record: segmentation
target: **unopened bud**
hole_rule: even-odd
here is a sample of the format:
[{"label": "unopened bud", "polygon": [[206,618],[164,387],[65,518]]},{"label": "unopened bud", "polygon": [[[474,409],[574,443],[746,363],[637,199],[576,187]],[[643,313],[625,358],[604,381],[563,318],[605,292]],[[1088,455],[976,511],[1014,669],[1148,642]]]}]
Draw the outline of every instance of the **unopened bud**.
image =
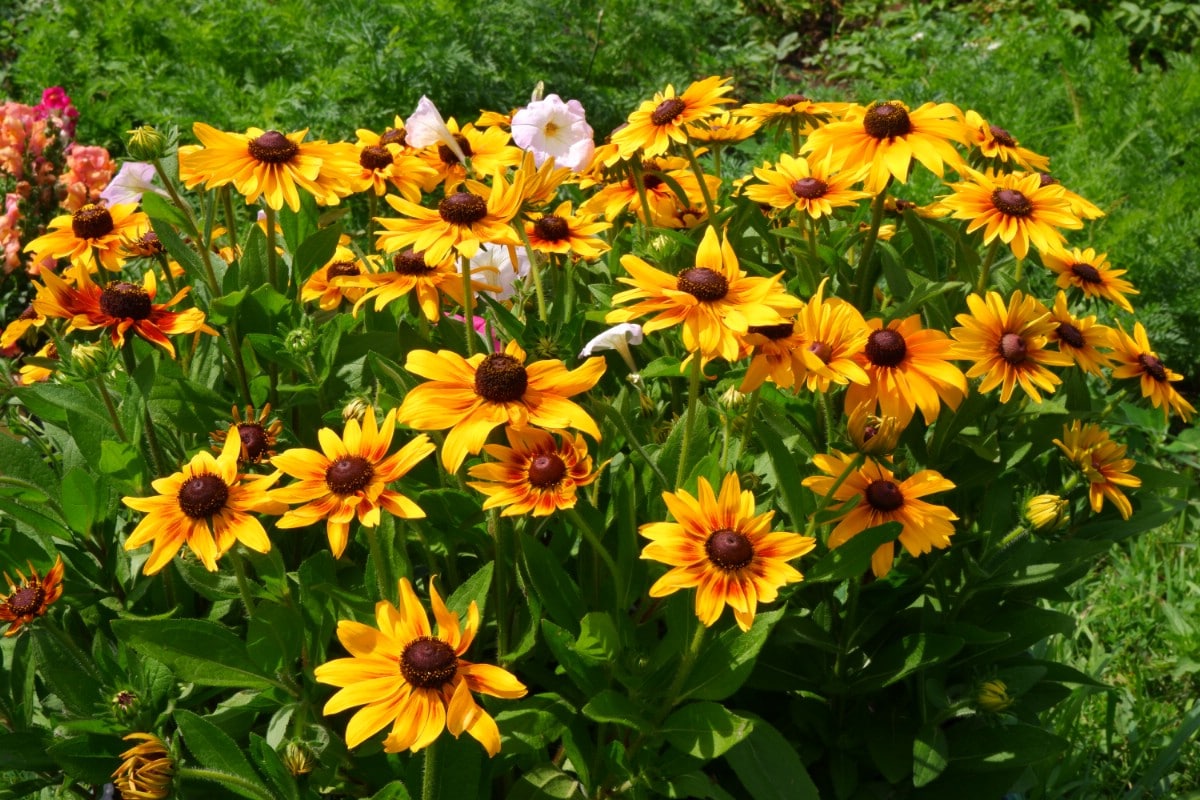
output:
[{"label": "unopened bud", "polygon": [[298,776],[310,772],[313,766],[311,754],[304,745],[294,741],[290,741],[286,744],[283,756],[284,765],[293,776]]},{"label": "unopened bud", "polygon": [[343,420],[347,422],[353,420],[361,422],[366,412],[372,406],[367,401],[361,398],[355,398],[346,404],[342,411]]},{"label": "unopened bud", "polygon": [[1008,692],[1007,684],[999,679],[992,679],[982,683],[978,688],[975,699],[978,708],[989,713],[999,713],[1007,709],[1013,704],[1014,700]]},{"label": "unopened bud", "polygon": [[847,419],[847,433],[856,450],[866,455],[884,455],[892,452],[896,447],[902,430],[894,416],[878,416],[872,413],[874,403],[864,402],[855,407]]},{"label": "unopened bud", "polygon": [[162,157],[165,153],[167,145],[167,139],[154,128],[148,125],[144,125],[127,132],[129,136],[127,143],[127,150],[132,158],[138,161],[153,161]]},{"label": "unopened bud", "polygon": [[1062,526],[1069,518],[1069,500],[1053,494],[1043,494],[1032,497],[1026,502],[1025,511],[1026,520],[1036,532],[1044,533],[1052,531]]}]

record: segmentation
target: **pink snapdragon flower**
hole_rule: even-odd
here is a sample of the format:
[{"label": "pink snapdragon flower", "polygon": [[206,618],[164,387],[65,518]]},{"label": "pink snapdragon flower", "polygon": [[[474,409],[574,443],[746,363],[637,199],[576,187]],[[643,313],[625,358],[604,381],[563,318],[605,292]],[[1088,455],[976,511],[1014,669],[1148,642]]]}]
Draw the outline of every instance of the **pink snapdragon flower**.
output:
[{"label": "pink snapdragon flower", "polygon": [[41,102],[34,110],[38,119],[50,119],[63,131],[67,139],[73,139],[77,120],[79,115],[70,98],[62,87],[55,86],[44,89]]},{"label": "pink snapdragon flower", "polygon": [[109,183],[112,178],[115,165],[108,151],[103,146],[84,146],[75,144],[71,147],[66,158],[66,170],[59,180],[66,187],[67,195],[61,204],[72,213],[84,205],[98,201],[102,191]]}]

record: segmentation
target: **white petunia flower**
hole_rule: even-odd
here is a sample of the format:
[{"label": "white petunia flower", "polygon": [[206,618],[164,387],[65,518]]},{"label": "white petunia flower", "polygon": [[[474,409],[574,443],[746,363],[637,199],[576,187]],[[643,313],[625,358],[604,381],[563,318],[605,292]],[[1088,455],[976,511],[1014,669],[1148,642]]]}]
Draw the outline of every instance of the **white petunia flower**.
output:
[{"label": "white petunia flower", "polygon": [[[517,281],[528,276],[531,267],[527,251],[524,247],[514,248],[517,255],[517,264],[514,268],[509,247],[491,243],[484,243],[476,256],[470,259],[473,281],[486,282],[495,288],[486,290],[498,301],[503,302],[511,298],[515,294]],[[461,266],[456,259],[456,268],[461,273]]]},{"label": "white petunia flower", "polygon": [[418,149],[437,144],[444,144],[454,153],[461,163],[467,163],[467,158],[453,135],[449,130],[439,110],[426,96],[422,95],[414,112],[405,122],[405,141],[409,145]]},{"label": "white petunia flower", "polygon": [[643,342],[643,329],[641,325],[634,323],[621,323],[610,328],[595,337],[586,344],[580,354],[580,358],[588,357],[601,350],[614,350],[619,353],[628,366],[631,372],[630,378],[636,385],[640,380],[637,367],[629,348],[630,344],[637,345]]},{"label": "white petunia flower", "polygon": [[169,197],[166,191],[154,185],[152,181],[157,172],[151,163],[130,161],[123,164],[118,173],[101,193],[100,197],[109,207],[121,204],[140,203],[144,192],[151,191],[157,193],[164,197]]},{"label": "white petunia flower", "polygon": [[540,166],[549,158],[554,158],[556,165],[578,172],[586,168],[590,163],[594,152],[593,129],[587,124],[583,107],[578,101],[573,99],[564,103],[558,95],[550,94],[543,99],[534,101],[514,114],[511,123],[512,140],[517,146],[534,154],[536,166]]}]

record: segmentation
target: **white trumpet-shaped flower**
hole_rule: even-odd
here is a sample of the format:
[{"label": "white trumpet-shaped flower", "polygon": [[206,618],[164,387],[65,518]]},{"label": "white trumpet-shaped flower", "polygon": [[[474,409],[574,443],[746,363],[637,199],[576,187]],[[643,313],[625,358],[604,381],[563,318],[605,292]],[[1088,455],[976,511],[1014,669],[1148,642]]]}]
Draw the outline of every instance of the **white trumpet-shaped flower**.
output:
[{"label": "white trumpet-shaped flower", "polygon": [[423,148],[431,145],[442,144],[446,145],[462,163],[466,163],[467,158],[455,138],[446,125],[444,119],[434,103],[423,94],[414,113],[405,122],[405,142],[415,148]]}]

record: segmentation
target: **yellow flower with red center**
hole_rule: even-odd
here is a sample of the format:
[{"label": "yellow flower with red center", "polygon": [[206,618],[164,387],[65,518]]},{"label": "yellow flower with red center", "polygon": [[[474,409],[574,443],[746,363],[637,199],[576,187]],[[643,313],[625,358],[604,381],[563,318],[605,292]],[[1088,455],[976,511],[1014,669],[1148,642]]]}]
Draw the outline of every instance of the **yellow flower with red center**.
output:
[{"label": "yellow flower with red center", "polygon": [[1090,423],[1084,424],[1075,419],[1070,427],[1064,426],[1063,438],[1053,440],[1070,461],[1079,467],[1089,482],[1089,500],[1092,511],[1100,513],[1106,498],[1116,506],[1123,519],[1129,519],[1132,513],[1132,505],[1121,488],[1135,488],[1141,486],[1141,479],[1128,473],[1137,465],[1132,459],[1125,458],[1126,446],[1111,440],[1108,433],[1097,425]]},{"label": "yellow flower with red center", "polygon": [[1060,246],[1066,241],[1059,229],[1080,229],[1084,223],[1073,213],[1061,187],[1053,184],[1044,187],[1037,173],[1014,173],[996,176],[969,171],[970,181],[949,185],[953,193],[940,199],[940,206],[952,212],[952,218],[968,220],[967,233],[983,228],[983,242],[988,245],[997,239],[1010,246],[1017,259],[1025,258],[1031,244],[1041,252]]},{"label": "yellow flower with red center", "polygon": [[800,301],[786,294],[780,284],[781,274],[772,278],[748,277],[740,270],[736,254],[727,237],[718,238],[716,229],[709,226],[697,251],[694,266],[674,275],[656,269],[635,255],[624,255],[620,262],[631,275],[617,280],[635,288],[614,295],[613,303],[635,302],[629,307],[610,311],[606,316],[606,323],[626,322],[647,314],[655,315],[642,326],[646,333],[682,324],[684,345],[690,352],[699,352],[703,362],[719,357],[731,362],[737,360],[740,348],[738,335],[747,333],[750,326],[771,326],[786,322],[783,315],[795,313],[802,305]]},{"label": "yellow flower with red center", "polygon": [[591,389],[605,372],[605,360],[598,356],[590,358],[579,367],[568,371],[561,360],[547,360],[525,365],[526,353],[516,341],[508,343],[503,353],[478,354],[465,358],[451,351],[414,351],[409,354],[405,366],[408,371],[430,380],[409,390],[398,412],[398,421],[420,430],[438,430],[450,428],[442,450],[442,463],[449,472],[456,472],[468,454],[479,453],[492,429],[504,423],[521,431],[528,425],[552,429],[572,428],[583,431],[599,441],[600,433],[594,421],[583,408],[567,398]]},{"label": "yellow flower with red center", "polygon": [[1049,169],[1049,159],[1021,146],[1008,130],[988,122],[975,110],[967,110],[965,116],[965,123],[968,136],[967,143],[977,149],[983,158],[1006,165],[1010,162],[1024,170],[1034,172],[1041,172]]},{"label": "yellow flower with red center", "polygon": [[164,568],[185,543],[199,558],[208,571],[217,571],[217,560],[239,542],[258,553],[270,552],[270,541],[255,513],[278,514],[287,507],[268,496],[267,489],[278,479],[278,474],[257,477],[240,475],[238,471],[241,440],[236,431],[231,429],[218,458],[205,451],[198,452],[179,472],[152,482],[156,497],[123,497],[124,505],[147,514],[129,535],[124,547],[131,551],[153,542],[152,551],[143,568],[144,575],[152,575]]},{"label": "yellow flower with red center", "polygon": [[[424,315],[431,323],[441,318],[442,294],[448,295],[460,306],[464,305],[462,277],[455,267],[455,258],[449,255],[439,263],[431,265],[426,262],[424,253],[408,248],[389,256],[391,270],[342,279],[347,291],[359,292],[354,308],[355,316],[364,304],[373,300],[375,310],[380,311],[393,301],[415,292],[417,302]],[[492,288],[492,284],[472,278],[472,284],[477,288]]]},{"label": "yellow flower with red center", "polygon": [[1183,376],[1168,368],[1159,358],[1150,345],[1144,326],[1139,322],[1135,324],[1133,337],[1121,328],[1113,331],[1110,341],[1117,366],[1113,370],[1112,376],[1118,379],[1135,378],[1139,380],[1142,396],[1150,399],[1155,408],[1162,408],[1165,419],[1173,409],[1186,423],[1195,413],[1195,409],[1171,384],[1182,380]]},{"label": "yellow flower with red center", "polygon": [[820,159],[830,156],[833,168],[855,171],[862,167],[868,168],[864,190],[877,195],[892,179],[906,183],[914,158],[940,178],[946,165],[957,170],[964,163],[954,143],[965,143],[966,137],[961,110],[949,103],[927,103],[914,110],[898,100],[873,103],[866,107],[852,106],[842,120],[828,123],[813,130],[801,150]]},{"label": "yellow flower with red center", "polygon": [[[18,372],[18,381],[20,385],[29,385],[49,380],[56,371],[55,367],[44,364],[26,362],[22,365]],[[50,341],[43,345],[39,350],[35,352],[33,358],[56,362],[60,360],[57,348],[54,342]]]},{"label": "yellow flower with red center", "polygon": [[[703,205],[703,194],[696,176],[683,158],[660,158],[645,161],[643,165],[643,188],[649,210],[650,222],[655,227],[676,228],[687,227],[683,212]],[[625,210],[644,222],[646,216],[635,180],[631,171],[619,179],[609,183],[581,205],[581,212],[602,213],[608,221],[614,220]],[[704,179],[711,196],[715,196],[721,184],[720,177],[705,174]],[[654,172],[660,172],[678,185],[689,202],[684,206],[667,181]]]},{"label": "yellow flower with red center", "polygon": [[1109,349],[1113,330],[1105,326],[1096,323],[1096,316],[1076,318],[1070,312],[1067,302],[1066,293],[1060,290],[1056,296],[1055,303],[1050,312],[1051,318],[1057,327],[1050,335],[1050,340],[1056,342],[1060,351],[1071,356],[1074,362],[1080,369],[1098,376],[1102,375],[1101,368],[1110,366],[1111,360],[1108,356],[1101,352],[1100,348]]},{"label": "yellow flower with red center", "polygon": [[713,76],[693,83],[677,96],[673,85],[668,85],[664,92],[656,93],[652,100],[645,101],[628,117],[627,124],[612,134],[611,141],[618,146],[623,157],[629,157],[640,150],[642,158],[664,154],[672,142],[685,145],[688,140],[687,130],[689,125],[718,113],[722,104],[735,102],[724,95],[732,90],[731,79]]},{"label": "yellow flower with red center", "polygon": [[878,318],[867,321],[870,332],[862,352],[857,358],[859,364],[867,373],[871,381],[866,385],[851,383],[844,400],[847,413],[865,402],[872,413],[877,407],[884,416],[895,418],[901,430],[906,428],[918,407],[922,412],[926,424],[932,424],[940,412],[942,403],[954,410],[967,393],[968,385],[962,372],[951,363],[953,342],[942,331],[922,328],[919,315],[913,315],[902,320],[892,320],[885,329]]},{"label": "yellow flower with red center", "polygon": [[253,406],[247,406],[244,420],[240,410],[236,405],[232,407],[231,413],[234,423],[233,427],[227,430],[223,429],[211,432],[210,436],[214,449],[220,453],[229,434],[235,432],[240,442],[239,464],[244,465],[261,463],[275,455],[274,447],[284,424],[279,420],[270,418],[271,406],[268,402],[259,411],[256,418]]},{"label": "yellow flower with red center", "polygon": [[179,170],[181,179],[189,189],[201,183],[210,189],[230,184],[251,204],[262,198],[271,209],[279,210],[286,204],[293,212],[300,209],[300,190],[307,192],[320,204],[335,205],[352,192],[351,184],[361,173],[357,147],[345,142],[330,144],[324,141],[304,141],[309,129],[288,134],[251,127],[243,134],[222,132],[204,123],[195,122],[192,130],[203,146],[184,146],[179,149]]},{"label": "yellow flower with red center", "polygon": [[340,558],[348,543],[350,522],[356,517],[364,527],[377,527],[383,510],[402,519],[424,518],[425,514],[411,499],[386,486],[405,475],[421,460],[435,449],[428,436],[420,435],[389,457],[396,421],[396,410],[389,411],[381,427],[377,426],[374,408],[367,408],[361,424],[355,419],[347,420],[342,437],[326,427],[317,432],[321,451],[304,448],[290,449],[272,458],[271,465],[298,481],[270,492],[272,500],[300,506],[287,511],[275,524],[280,529],[304,527],[326,519],[330,549],[335,558]]},{"label": "yellow flower with red center", "polygon": [[175,350],[167,335],[202,332],[216,336],[216,331],[206,325],[204,313],[196,308],[176,312],[168,311],[188,294],[190,287],[183,288],[165,304],[154,303],[157,293],[156,273],[147,270],[141,286],[123,280],[111,281],[103,289],[92,282],[86,272],[77,273],[81,280],[79,289],[72,288],[53,273],[46,270],[42,275],[44,286],[39,288],[32,306],[44,316],[70,320],[66,331],[107,329],[113,346],[122,347],[126,333],[131,332],[152,343],[161,347],[174,357]]},{"label": "yellow flower with red center", "polygon": [[751,628],[759,603],[774,602],[781,586],[803,580],[802,574],[786,562],[806,554],[815,548],[815,539],[790,532],[770,532],[774,511],[756,514],[753,492],[742,490],[736,473],[726,474],[717,497],[706,477],[699,477],[696,497],[684,490],[663,493],[663,499],[676,522],[657,522],[640,525],[639,532],[651,541],[643,550],[640,558],[657,561],[673,567],[650,587],[650,597],[662,597],[683,589],[696,588],[695,613],[704,626],[712,626],[728,604],[741,631]]},{"label": "yellow flower with red center", "polygon": [[533,250],[546,253],[570,254],[585,260],[594,260],[611,248],[597,234],[609,229],[611,225],[605,222],[595,222],[596,215],[584,213],[573,215],[571,201],[562,201],[552,213],[540,215],[524,223],[526,233]]},{"label": "yellow flower with red center", "polygon": [[352,302],[358,301],[366,291],[356,279],[371,276],[378,272],[381,258],[375,254],[361,258],[348,248],[339,244],[329,261],[316,271],[306,280],[301,289],[301,301],[306,302],[317,301],[319,308],[324,311],[335,311],[344,300]]},{"label": "yellow flower with red center", "polygon": [[20,313],[17,318],[8,324],[0,335],[0,350],[9,349],[31,328],[39,328],[45,323],[46,317],[35,309],[31,303]]},{"label": "yellow flower with red center", "polygon": [[496,666],[469,662],[462,658],[473,642],[481,621],[476,602],[469,603],[465,628],[457,615],[447,609],[431,580],[429,588],[431,605],[438,627],[435,636],[427,615],[406,577],[399,580],[399,606],[380,600],[375,609],[376,628],[349,620],[338,621],[337,637],[352,657],[329,660],[313,670],[317,681],[341,688],[325,704],[323,714],[330,715],[357,706],[362,706],[349,720],[345,736],[347,747],[354,748],[388,725],[392,726],[383,744],[385,752],[419,751],[432,744],[446,729],[456,738],[464,732],[481,743],[491,757],[500,752],[500,733],[495,721],[472,697],[473,692],[508,699],[524,697],[528,689],[510,673]]},{"label": "yellow flower with red center", "polygon": [[135,202],[106,208],[103,204],[86,204],[72,214],[59,216],[50,221],[48,232],[30,241],[22,250],[31,253],[30,261],[37,265],[45,260],[65,258],[87,271],[95,272],[101,267],[113,271],[119,270],[126,259],[124,240],[140,238],[150,228],[148,216],[138,211]]},{"label": "yellow flower with red center", "polygon": [[[814,464],[825,474],[804,479],[801,483],[823,497],[833,491],[833,499],[840,502],[831,509],[836,511],[858,501],[840,517],[828,540],[831,548],[839,547],[861,532],[891,522],[898,522],[903,527],[898,540],[912,557],[949,546],[954,530],[953,521],[959,519],[948,507],[931,504],[921,499],[928,495],[953,489],[956,485],[934,470],[923,470],[899,483],[893,472],[881,463],[869,458],[860,467],[852,470],[855,458],[834,450],[830,455],[820,454],[813,457]],[[872,573],[877,577],[883,577],[890,571],[894,558],[894,542],[888,542],[876,549],[871,560]],[[834,491],[834,485],[844,473],[845,478]]]},{"label": "yellow flower with red center", "polygon": [[357,142],[359,171],[350,181],[350,187],[354,193],[372,191],[379,196],[386,195],[389,186],[393,187],[405,198],[414,203],[420,203],[423,191],[431,191],[440,181],[439,173],[401,143],[403,139],[402,132],[399,140],[393,135],[390,141],[385,141],[384,137],[365,129],[359,129]]},{"label": "yellow flower with red center", "polygon": [[558,439],[550,432],[532,428],[522,430],[506,427],[505,433],[510,446],[485,445],[483,449],[497,461],[471,466],[469,475],[481,481],[468,484],[487,496],[483,509],[503,508],[502,516],[528,514],[546,516],[557,510],[575,507],[577,489],[592,483],[597,475],[591,471],[592,463],[583,435],[572,436],[565,432],[558,432]]},{"label": "yellow flower with red center", "polygon": [[814,219],[831,216],[835,208],[855,206],[860,199],[870,197],[869,193],[849,188],[863,179],[864,169],[841,171],[832,170],[828,155],[824,159],[810,158],[796,158],[784,153],[774,169],[754,168],[754,174],[763,184],[747,183],[742,192],[753,201],[779,209],[793,209]]},{"label": "yellow flower with red center", "polygon": [[752,118],[739,118],[726,111],[687,126],[686,137],[692,141],[710,143],[716,146],[741,142],[754,136],[763,123],[759,120]]},{"label": "yellow flower with red center", "polygon": [[57,601],[63,594],[62,580],[64,573],[64,566],[60,554],[56,559],[55,563],[45,576],[41,576],[29,561],[28,565],[30,574],[27,578],[20,570],[16,571],[17,579],[16,583],[6,571],[4,577],[9,589],[8,594],[0,599],[0,622],[5,622],[9,624],[4,636],[15,636],[23,626],[44,615],[50,605]]},{"label": "yellow flower with red center", "polygon": [[1051,336],[1056,333],[1059,325],[1040,301],[1017,290],[1006,303],[997,292],[988,292],[986,300],[975,293],[967,297],[967,301],[971,314],[958,314],[955,319],[962,325],[950,331],[957,343],[954,349],[954,358],[975,362],[966,373],[967,378],[984,377],[978,391],[985,393],[1001,386],[1001,402],[1008,402],[1017,384],[1036,402],[1042,401],[1039,389],[1051,394],[1062,381],[1046,366],[1067,366],[1073,363],[1072,355],[1046,348]]},{"label": "yellow flower with red center", "polygon": [[794,123],[798,125],[800,133],[806,133],[833,117],[843,115],[851,108],[852,104],[843,102],[822,102],[811,99],[802,94],[793,92],[781,96],[772,101],[746,104],[731,111],[736,116],[740,116],[768,123]]},{"label": "yellow flower with red center", "polygon": [[1069,250],[1054,248],[1041,253],[1043,264],[1057,275],[1056,285],[1062,289],[1074,287],[1090,298],[1103,298],[1117,305],[1129,313],[1133,313],[1133,306],[1125,295],[1139,293],[1128,280],[1121,278],[1128,271],[1113,269],[1108,263],[1105,253],[1098,254],[1091,248],[1081,250],[1073,248]]},{"label": "yellow flower with red center", "polygon": [[[521,163],[524,152],[512,144],[510,132],[499,126],[491,126],[481,129],[470,123],[460,128],[456,120],[450,117],[445,126],[471,164],[471,174],[479,176],[501,173]],[[465,166],[450,147],[443,143],[421,149],[415,153],[444,185],[446,194],[450,194],[469,177]]]}]

